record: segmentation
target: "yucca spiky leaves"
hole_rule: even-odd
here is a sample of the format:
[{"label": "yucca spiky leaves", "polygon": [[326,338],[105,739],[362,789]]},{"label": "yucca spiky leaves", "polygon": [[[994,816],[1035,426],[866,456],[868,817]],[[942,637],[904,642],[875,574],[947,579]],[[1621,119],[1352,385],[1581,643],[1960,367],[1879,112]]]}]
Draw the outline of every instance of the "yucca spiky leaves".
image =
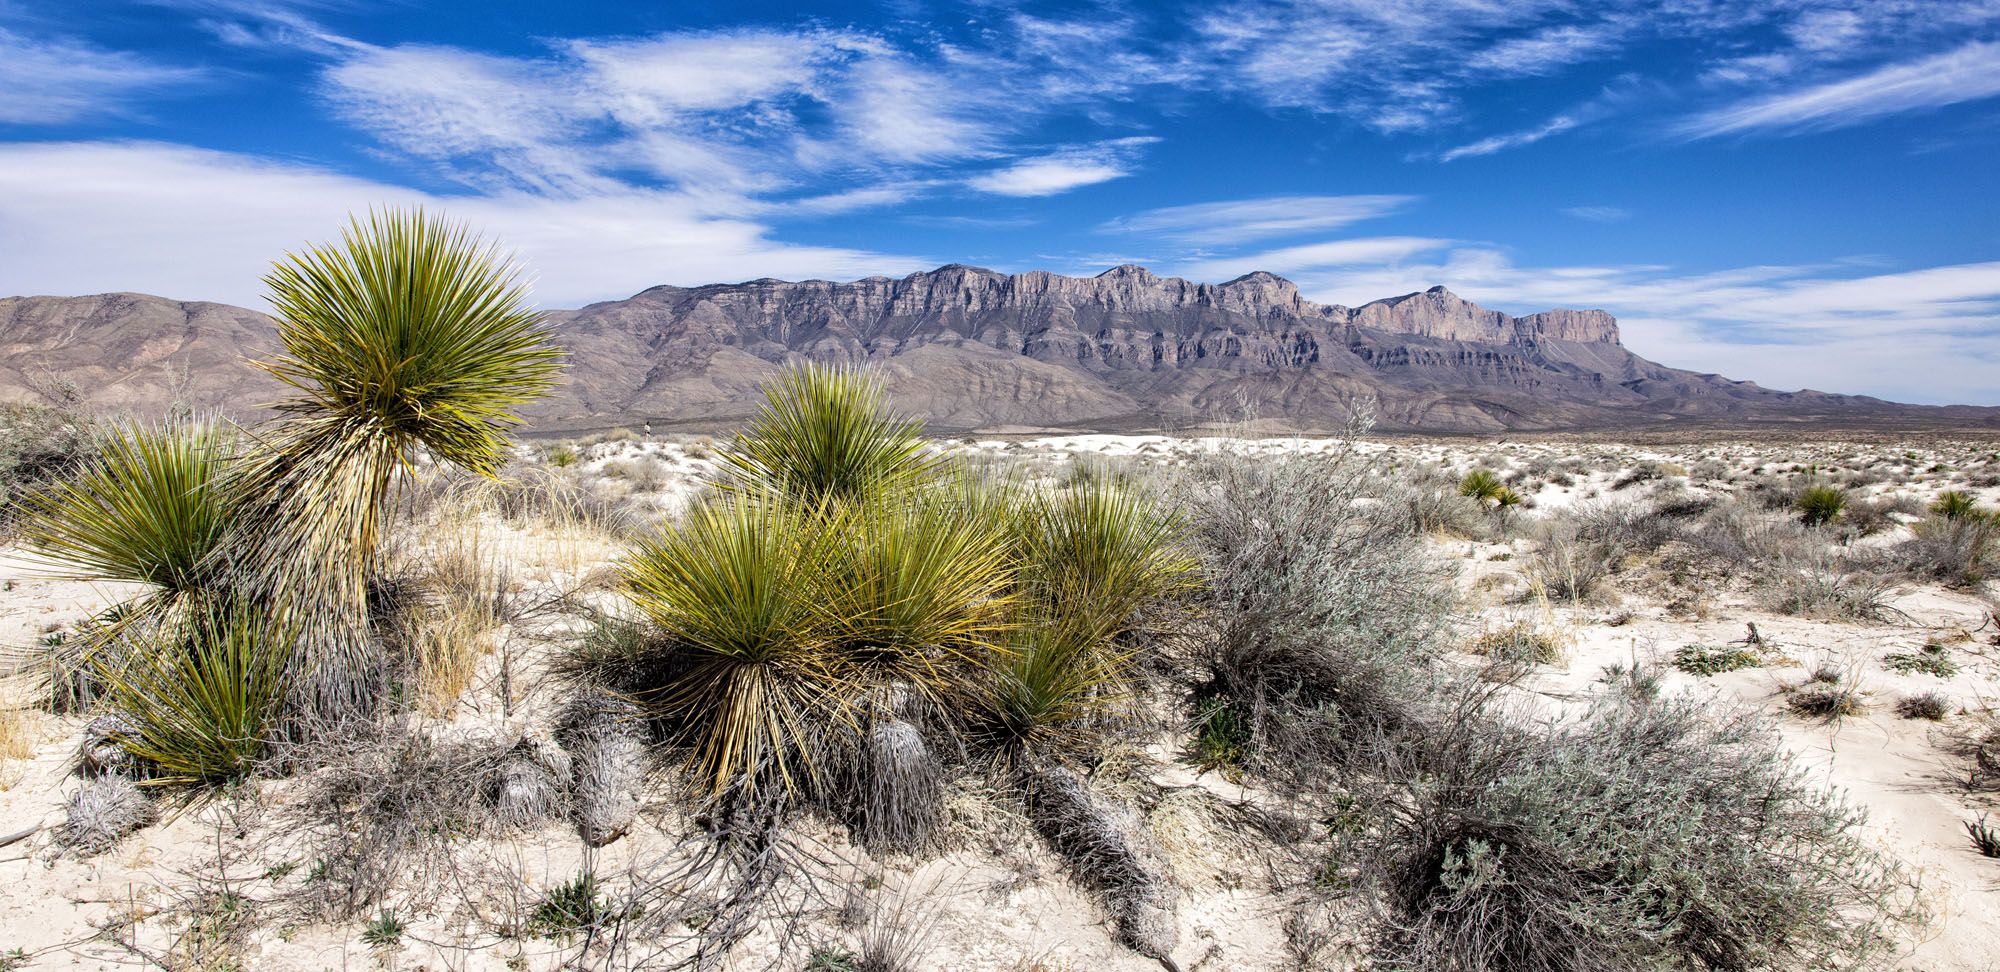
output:
[{"label": "yucca spiky leaves", "polygon": [[476,473],[491,474],[504,460],[513,408],[540,395],[554,380],[561,356],[529,300],[517,268],[463,227],[419,212],[380,213],[354,222],[337,245],[311,247],[280,262],[266,278],[285,351],[264,367],[300,393],[277,406],[288,415],[260,432],[259,448],[242,464],[232,485],[242,502],[223,565],[246,595],[286,614],[335,656],[361,652],[367,579],[377,567],[383,518],[399,474],[411,467],[420,451]]},{"label": "yucca spiky leaves", "polygon": [[923,446],[920,425],[894,416],[886,406],[881,386],[856,368],[808,363],[787,369],[766,387],[766,400],[746,434],[721,458],[734,486],[778,492],[810,505],[826,500],[852,501],[922,482],[938,469],[938,459]]},{"label": "yucca spiky leaves", "polygon": [[77,478],[59,482],[24,499],[21,538],[71,578],[149,585],[170,600],[202,586],[202,565],[221,539],[233,511],[224,484],[234,438],[219,423],[204,421],[178,424],[110,426],[98,439],[100,458]]},{"label": "yucca spiky leaves", "polygon": [[695,771],[719,790],[739,774],[754,780],[768,768],[790,781],[799,752],[852,688],[822,632],[817,630],[814,573],[828,555],[830,540],[820,520],[787,502],[752,502],[741,496],[725,496],[690,508],[679,526],[644,542],[621,566],[622,587],[637,609],[666,639],[662,681],[639,699],[663,714],[693,755]]},{"label": "yucca spiky leaves", "polygon": [[249,772],[263,753],[279,706],[285,694],[291,639],[279,633],[270,617],[250,606],[205,607],[182,623],[166,626],[142,638],[134,651],[121,653],[116,661],[96,660],[97,674],[105,685],[109,703],[133,728],[112,740],[150,768],[149,784],[212,783],[238,778]]},{"label": "yucca spiky leaves", "polygon": [[1194,580],[1195,563],[1182,548],[1180,521],[1159,509],[1129,485],[1105,477],[1034,499],[1019,522],[1025,564],[1021,574],[1027,589],[1048,615],[1070,626],[1082,624],[1105,640],[1125,634],[1143,607],[1186,589]]},{"label": "yucca spiky leaves", "polygon": [[1010,625],[1013,571],[1004,525],[984,516],[985,510],[956,503],[947,494],[933,493],[879,499],[844,508],[826,524],[835,541],[815,582],[822,592],[813,599],[818,624],[847,663],[866,670],[876,679],[902,682],[935,697],[947,690],[952,664],[989,651],[993,639]]}]

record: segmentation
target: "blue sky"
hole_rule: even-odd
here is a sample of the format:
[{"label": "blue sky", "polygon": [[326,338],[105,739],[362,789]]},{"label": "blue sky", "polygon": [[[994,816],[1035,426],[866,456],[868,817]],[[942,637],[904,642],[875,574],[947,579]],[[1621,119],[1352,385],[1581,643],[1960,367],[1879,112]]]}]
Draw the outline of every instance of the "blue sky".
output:
[{"label": "blue sky", "polygon": [[2000,0],[1646,0],[1309,0],[1164,3],[418,3],[413,0],[0,0],[0,294],[140,292],[261,306],[258,274],[284,249],[333,235],[348,211],[419,202],[467,219],[521,252],[548,307],[621,297],[655,284],[906,273],[948,262],[1090,274],[1122,262],[1214,282],[1262,268],[1295,279],[1311,298],[1353,304],[1439,284],[1504,311],[1603,306],[1620,316],[1628,347],[1666,363],[1789,387],[1864,392],[1913,402],[2000,402]]}]

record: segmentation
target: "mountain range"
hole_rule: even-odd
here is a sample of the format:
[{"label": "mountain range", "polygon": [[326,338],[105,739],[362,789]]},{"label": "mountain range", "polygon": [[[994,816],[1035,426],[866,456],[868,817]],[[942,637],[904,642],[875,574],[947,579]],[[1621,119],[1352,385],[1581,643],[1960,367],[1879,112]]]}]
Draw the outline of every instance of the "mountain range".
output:
[{"label": "mountain range", "polygon": [[[2000,408],[1909,406],[1863,396],[1781,391],[1653,363],[1624,349],[1614,317],[1600,310],[1551,310],[1518,318],[1482,308],[1440,287],[1351,307],[1307,301],[1291,281],[1258,271],[1218,285],[1163,277],[1129,264],[1086,278],[1037,271],[1010,275],[958,264],[932,271],[846,282],[761,280],[694,287],[657,286],[625,299],[547,313],[570,358],[565,386],[528,410],[536,426],[548,432],[643,424],[692,429],[731,426],[755,410],[759,383],[793,360],[865,362],[883,376],[898,407],[939,430],[1176,428],[1255,417],[1268,426],[1307,430],[1338,428],[1361,402],[1371,402],[1378,430],[1445,432],[1568,431],[1672,425],[1785,423],[1854,426],[2000,427]],[[250,414],[283,391],[247,360],[277,348],[273,319],[243,307],[122,293],[93,296],[0,298],[0,399],[30,399],[53,380],[67,379],[94,406],[143,414],[164,410],[171,401]]]}]

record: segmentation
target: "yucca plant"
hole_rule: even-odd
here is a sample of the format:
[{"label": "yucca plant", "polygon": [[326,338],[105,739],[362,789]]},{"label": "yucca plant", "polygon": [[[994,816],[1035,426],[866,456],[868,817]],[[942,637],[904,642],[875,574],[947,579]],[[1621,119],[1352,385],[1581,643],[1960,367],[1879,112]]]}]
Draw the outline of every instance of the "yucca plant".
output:
[{"label": "yucca plant", "polygon": [[247,596],[285,613],[336,656],[306,659],[315,668],[332,662],[352,677],[356,652],[364,651],[367,578],[377,569],[384,517],[398,477],[422,454],[481,475],[490,475],[504,462],[508,427],[518,421],[512,409],[540,395],[553,383],[561,358],[514,265],[462,226],[424,213],[391,211],[354,220],[338,245],[314,246],[286,258],[265,277],[284,352],[262,366],[298,393],[276,406],[286,415],[258,433],[258,448],[241,464],[232,485],[244,504],[220,560]]},{"label": "yucca plant", "polygon": [[1975,519],[1983,516],[1973,496],[1961,490],[1944,490],[1930,506],[1931,512],[1947,520]]},{"label": "yucca plant", "polygon": [[754,783],[768,768],[789,784],[798,768],[812,773],[813,741],[851,700],[857,688],[824,626],[816,574],[831,555],[832,541],[822,519],[793,503],[726,495],[691,508],[677,527],[643,542],[620,566],[621,587],[636,609],[662,636],[655,683],[633,693],[667,720],[691,755],[695,772],[718,792],[739,776]]},{"label": "yucca plant", "polygon": [[1017,523],[1023,564],[1020,577],[1032,600],[1050,617],[1062,619],[1063,625],[1084,624],[1104,641],[1129,633],[1143,607],[1186,589],[1194,580],[1195,562],[1182,546],[1182,526],[1177,518],[1161,511],[1133,488],[1113,480],[1104,479],[1031,499]]},{"label": "yucca plant", "polygon": [[148,785],[220,783],[246,775],[263,754],[286,691],[287,670],[293,641],[267,614],[247,605],[223,606],[205,604],[187,620],[158,629],[114,662],[99,660],[97,675],[106,686],[108,703],[132,728],[112,739],[149,769]]},{"label": "yucca plant", "polygon": [[1469,471],[1460,481],[1458,488],[1459,495],[1480,501],[1501,504],[1504,496],[1511,491],[1494,471],[1481,467]]},{"label": "yucca plant", "polygon": [[1127,699],[1126,678],[1133,650],[1105,643],[1091,618],[1066,622],[1046,619],[1017,628],[984,675],[981,694],[969,719],[973,733],[985,748],[1005,763],[1024,759],[1061,761],[1091,750],[1101,736],[1106,710]]},{"label": "yucca plant", "polygon": [[834,541],[815,581],[821,592],[812,598],[818,626],[847,663],[866,670],[873,680],[907,684],[935,698],[948,691],[956,666],[989,650],[993,639],[1011,623],[1013,569],[1004,524],[994,521],[984,509],[954,503],[948,494],[930,493],[876,499],[845,508],[826,524]]},{"label": "yucca plant", "polygon": [[855,501],[922,482],[938,471],[940,460],[923,445],[920,424],[895,416],[887,407],[880,385],[857,368],[823,364],[807,364],[786,369],[766,387],[766,400],[748,430],[720,459],[732,485],[742,488],[759,488],[781,493],[811,506],[824,500]]},{"label": "yucca plant", "polygon": [[1802,522],[1808,526],[1821,526],[1833,523],[1844,513],[1848,500],[1846,491],[1838,487],[1823,484],[1810,486],[1801,492],[1794,504]]},{"label": "yucca plant", "polygon": [[207,421],[173,425],[134,424],[108,427],[97,439],[98,458],[76,478],[57,482],[23,499],[20,537],[69,578],[149,585],[167,602],[203,588],[207,580],[203,570],[230,522],[233,507],[225,486],[227,464],[233,449],[233,437],[220,423]]}]

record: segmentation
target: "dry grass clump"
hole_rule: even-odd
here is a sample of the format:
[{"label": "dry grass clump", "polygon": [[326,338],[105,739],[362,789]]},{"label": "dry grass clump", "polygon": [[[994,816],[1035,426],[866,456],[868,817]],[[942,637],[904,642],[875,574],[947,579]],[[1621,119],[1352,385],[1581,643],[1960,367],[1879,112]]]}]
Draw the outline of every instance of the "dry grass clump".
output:
[{"label": "dry grass clump", "polygon": [[1827,681],[1815,679],[1792,689],[1787,700],[1787,708],[1796,715],[1832,721],[1862,713],[1868,707],[1863,693],[1837,681]]},{"label": "dry grass clump", "polygon": [[11,759],[25,759],[31,757],[39,741],[40,713],[32,708],[13,704],[0,703],[0,760]]},{"label": "dry grass clump", "polygon": [[1940,692],[1932,691],[1905,696],[1898,701],[1896,711],[1902,717],[1908,719],[1921,719],[1931,721],[1941,721],[1949,717],[1957,707],[1950,697]]},{"label": "dry grass clump", "polygon": [[1467,644],[1466,651],[1489,659],[1487,677],[1505,681],[1518,676],[1538,665],[1557,665],[1563,661],[1566,646],[1564,637],[1550,626],[1527,619],[1518,619],[1500,625],[1489,627]]}]

